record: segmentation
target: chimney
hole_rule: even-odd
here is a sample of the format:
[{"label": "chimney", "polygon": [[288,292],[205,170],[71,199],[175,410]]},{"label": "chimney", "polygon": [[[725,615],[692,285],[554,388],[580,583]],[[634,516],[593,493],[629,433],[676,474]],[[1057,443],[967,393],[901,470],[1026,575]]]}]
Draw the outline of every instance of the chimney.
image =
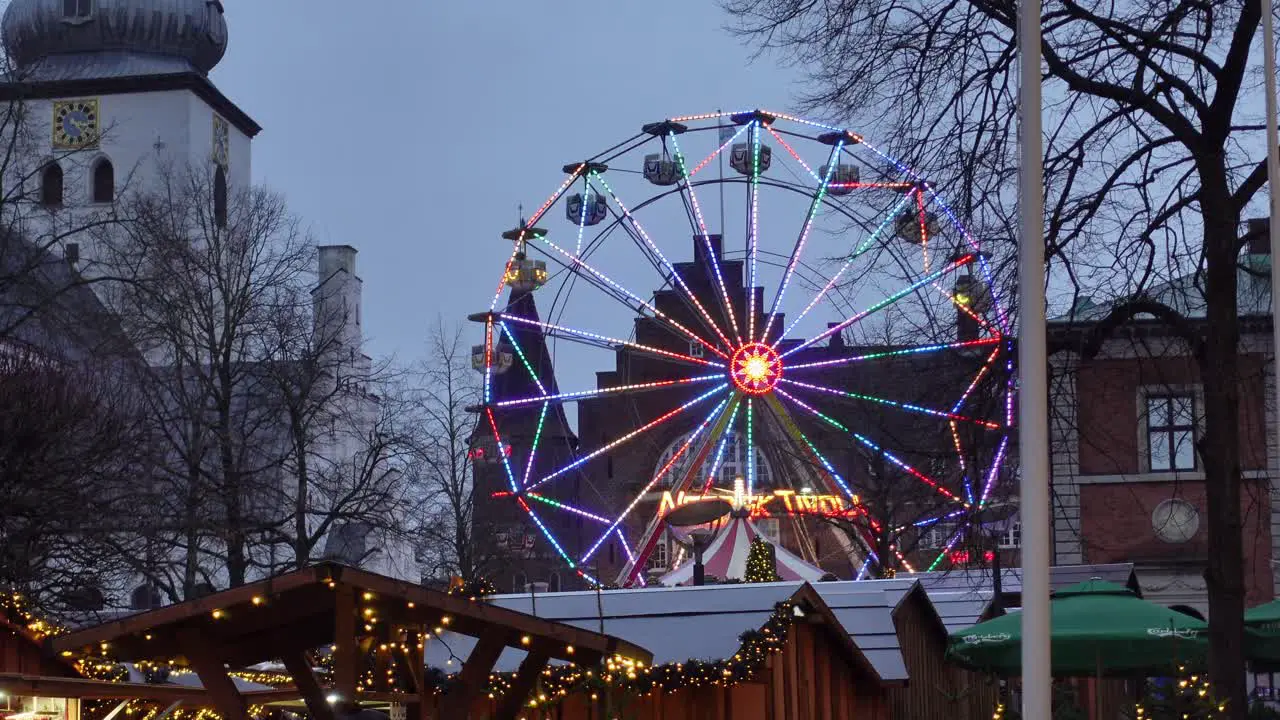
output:
[{"label": "chimney", "polygon": [[[829,336],[828,347],[835,349],[843,349],[845,345],[842,331],[836,331]],[[827,325],[828,330],[835,328],[841,324],[838,322],[829,322]]]},{"label": "chimney", "polygon": [[1263,218],[1255,218],[1247,220],[1247,231],[1248,241],[1246,249],[1247,254],[1256,255],[1270,255],[1269,218]]},{"label": "chimney", "polygon": [[723,242],[721,234],[710,234],[708,235],[694,235],[694,257],[698,264],[704,267],[708,267],[712,264],[707,260],[707,249],[709,244],[714,260],[718,262],[723,258]]},{"label": "chimney", "polygon": [[314,293],[316,330],[318,335],[332,339],[349,361],[354,362],[361,351],[363,337],[361,312],[362,282],[355,272],[356,248],[346,245],[331,245],[318,247],[319,284]]}]

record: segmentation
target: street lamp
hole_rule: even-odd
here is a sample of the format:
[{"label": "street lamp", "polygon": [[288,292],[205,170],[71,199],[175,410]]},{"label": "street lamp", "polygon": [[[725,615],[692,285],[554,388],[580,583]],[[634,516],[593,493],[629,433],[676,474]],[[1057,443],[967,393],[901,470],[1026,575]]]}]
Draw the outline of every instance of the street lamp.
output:
[{"label": "street lamp", "polygon": [[991,606],[995,613],[1002,613],[1002,572],[999,539],[1007,533],[1015,515],[1018,513],[1019,507],[1016,503],[1006,502],[996,502],[985,505],[972,515],[984,538],[991,541],[993,581],[993,594]]}]

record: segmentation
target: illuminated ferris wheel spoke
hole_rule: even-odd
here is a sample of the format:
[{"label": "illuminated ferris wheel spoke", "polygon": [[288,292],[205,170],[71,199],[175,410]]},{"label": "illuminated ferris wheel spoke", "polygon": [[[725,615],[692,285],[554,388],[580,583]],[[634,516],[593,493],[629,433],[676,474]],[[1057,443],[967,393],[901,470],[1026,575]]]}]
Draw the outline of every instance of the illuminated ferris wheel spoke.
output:
[{"label": "illuminated ferris wheel spoke", "polygon": [[727,359],[727,355],[721,350],[661,311],[649,302],[624,287],[587,263],[579,257],[568,252],[542,235],[535,234],[535,240],[563,256],[571,269],[581,268],[599,280],[625,295],[640,306],[630,308],[640,313],[641,308],[650,312],[653,318],[664,322],[684,335],[689,339],[703,346],[714,353]]},{"label": "illuminated ferris wheel spoke", "polygon": [[820,385],[783,378],[779,381],[792,386],[820,392],[842,398],[879,404],[907,412],[974,424],[989,430],[997,430],[1003,428],[1000,424],[986,420],[929,408],[914,404],[895,401],[880,397],[847,391]]},{"label": "illuminated ferris wheel spoke", "polygon": [[[516,497],[517,501],[520,505],[534,522],[548,542],[552,545],[557,552],[572,569],[578,569],[572,558],[564,549],[554,535],[546,526],[538,515],[526,501],[523,497]],[[582,570],[578,572],[582,575]]]},{"label": "illuminated ferris wheel spoke", "polygon": [[998,358],[1001,348],[997,346],[987,358],[970,383],[952,408],[953,412],[959,411],[967,402],[969,398],[987,373],[990,372],[992,366]]},{"label": "illuminated ferris wheel spoke", "polygon": [[577,391],[494,402],[492,407],[503,408],[525,406],[549,402],[559,403],[589,399],[619,394],[633,394],[678,386],[724,380],[723,372],[707,375],[687,378],[657,381],[583,391]]},{"label": "illuminated ferris wheel spoke", "polygon": [[503,321],[517,323],[540,328],[546,336],[580,342],[597,347],[614,350],[620,347],[629,349],[642,353],[664,357],[701,366],[723,368],[725,364],[709,360],[636,343],[595,333],[513,315],[503,314],[499,316]]},{"label": "illuminated ferris wheel spoke", "polygon": [[910,347],[845,357],[829,360],[792,364],[787,365],[787,372],[802,370],[817,369],[837,367],[853,363],[908,356],[998,344],[1002,342],[1002,338],[996,337]]},{"label": "illuminated ferris wheel spoke", "polygon": [[[491,409],[486,409],[485,412],[488,422],[490,428],[497,447],[501,448],[503,443],[496,419]],[[509,482],[512,492],[517,492],[518,488],[516,478],[510,464],[510,459],[504,453],[498,453],[502,460],[502,464]]]},{"label": "illuminated ferris wheel spoke", "polygon": [[[721,435],[718,447],[713,459],[712,467],[707,474],[707,479],[701,490],[701,494],[706,494],[711,490],[720,468],[728,443],[732,437],[731,433],[727,432]],[[741,407],[741,398],[737,396],[734,400],[726,426],[732,428]]]},{"label": "illuminated ferris wheel spoke", "polygon": [[817,447],[800,428],[790,412],[776,396],[767,396],[768,403],[780,421],[790,434],[799,441],[799,445],[815,457],[820,465],[825,469],[830,479],[834,481],[834,487],[828,486],[828,490],[840,490],[848,499],[853,500],[857,497],[843,477],[836,470],[833,464],[819,451]]},{"label": "illuminated ferris wheel spoke", "polygon": [[963,500],[958,497],[938,481],[919,470],[858,432],[852,430],[836,419],[822,412],[780,388],[775,388],[774,392],[834,427],[842,431],[870,449],[875,451],[891,463],[910,475],[918,479],[952,501],[963,504]]},{"label": "illuminated ferris wheel spoke", "polygon": [[755,331],[756,321],[755,289],[757,281],[759,201],[759,190],[761,170],[761,146],[760,127],[763,123],[758,118],[748,124],[752,156],[751,161],[751,176],[748,188],[748,225],[746,234],[747,242],[748,273],[749,277],[746,294],[748,302],[747,319],[748,328],[747,337],[748,341],[755,342],[757,338]]},{"label": "illuminated ferris wheel spoke", "polygon": [[[638,502],[642,500],[655,483],[673,472],[674,467],[713,420],[704,440],[700,442],[687,467],[681,470],[680,479],[671,485],[670,492],[677,495],[687,489],[700,471],[712,446],[732,426],[728,423],[732,415],[726,411],[727,403],[732,399],[736,404],[739,398],[734,395],[722,402],[684,441],[680,447],[655,475],[653,482],[638,494],[625,513],[630,513]],[[638,557],[642,562],[651,553],[665,526],[665,516],[659,513],[651,517],[637,547],[639,551]],[[618,579],[618,584],[626,584],[633,580],[639,569],[638,563],[632,563],[624,568]]]},{"label": "illuminated ferris wheel spoke", "polygon": [[594,451],[541,478],[528,487],[529,491],[536,488],[581,466],[593,459],[622,445],[669,420],[678,416],[690,408],[724,391],[728,387],[727,383],[723,383],[715,388],[689,401]]},{"label": "illuminated ferris wheel spoke", "polygon": [[523,496],[542,503],[561,511],[589,519],[602,524],[610,524],[610,519],[581,509],[574,506],[551,499],[539,493],[526,492]]},{"label": "illuminated ferris wheel spoke", "polygon": [[747,397],[747,410],[745,419],[746,431],[747,461],[747,482],[746,487],[747,495],[753,494],[755,482],[755,454],[754,450],[755,446],[754,435],[754,397]]},{"label": "illuminated ferris wheel spoke", "polygon": [[522,487],[528,485],[532,470],[536,454],[539,447],[550,403],[543,401],[533,441],[531,445],[524,472],[520,484]]},{"label": "illuminated ferris wheel spoke", "polygon": [[1010,436],[1005,435],[1002,439],[988,473],[979,502],[980,507],[986,504],[1002,465]]},{"label": "illuminated ferris wheel spoke", "polygon": [[[769,335],[786,292],[791,281],[816,217],[826,195],[828,184],[838,167],[837,161],[844,141],[837,141],[830,154],[825,173],[820,179],[820,184],[810,204],[809,210],[787,264],[780,286],[768,315],[764,328],[760,335],[761,342],[769,343]],[[770,132],[781,141],[780,136],[770,128]],[[796,155],[797,160],[803,161]]]},{"label": "illuminated ferris wheel spoke", "polygon": [[668,136],[674,150],[674,155],[680,167],[680,188],[687,194],[695,216],[699,235],[704,245],[705,255],[712,267],[720,295],[719,300],[722,311],[728,319],[738,344],[742,343],[742,337],[721,269],[721,264],[712,245],[711,238],[693,185],[689,180],[689,176],[684,157],[679,145],[676,133],[672,132]]},{"label": "illuminated ferris wheel spoke", "polygon": [[[522,364],[529,376],[537,386],[540,393],[540,398],[545,399],[548,394],[546,389],[541,380],[540,376],[535,370],[524,352],[521,344],[504,320],[499,324],[505,336],[510,342]],[[487,355],[492,358],[492,346],[486,348]],[[487,363],[491,361],[487,359]]]},{"label": "illuminated ferris wheel spoke", "polygon": [[684,292],[685,298],[694,306],[711,329],[721,341],[724,347],[732,347],[733,345],[711,315],[703,305],[696,294],[687,284],[674,265],[670,262],[653,241],[643,227],[607,182],[597,174],[596,178],[609,194],[620,209],[631,228],[658,259],[674,281]]},{"label": "illuminated ferris wheel spoke", "polygon": [[579,561],[586,564],[608,537],[643,500],[653,487],[667,475],[692,444],[723,412],[731,398],[727,397],[719,402],[712,411],[690,434],[688,438],[673,456],[636,495],[632,501],[613,522],[606,532],[597,539]]},{"label": "illuminated ferris wheel spoke", "polygon": [[818,305],[837,284],[846,271],[851,267],[854,261],[874,246],[883,232],[893,224],[894,219],[911,199],[911,194],[906,192],[872,233],[856,248],[848,255],[839,270],[813,298],[797,317],[791,321],[787,328],[773,344],[775,348],[782,338],[787,337],[813,308]]},{"label": "illuminated ferris wheel spoke", "polygon": [[922,287],[972,262],[975,257],[971,255],[966,255],[950,263],[945,267],[917,281],[866,309],[833,326],[782,354],[783,359],[803,349],[823,340],[907,296],[917,291]]}]

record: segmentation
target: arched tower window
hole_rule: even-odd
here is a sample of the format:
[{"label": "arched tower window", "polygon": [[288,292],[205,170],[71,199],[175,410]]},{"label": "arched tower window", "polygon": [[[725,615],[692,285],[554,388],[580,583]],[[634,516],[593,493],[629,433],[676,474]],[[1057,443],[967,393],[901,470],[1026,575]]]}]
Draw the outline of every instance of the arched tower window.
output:
[{"label": "arched tower window", "polygon": [[94,166],[92,177],[92,202],[97,203],[110,203],[114,201],[115,181],[113,164],[107,158],[101,158]]},{"label": "arched tower window", "polygon": [[227,224],[228,204],[228,194],[227,181],[225,171],[221,166],[218,166],[215,173],[213,193],[214,213],[215,222],[219,228],[225,228]]},{"label": "arched tower window", "polygon": [[40,204],[49,208],[62,207],[64,196],[64,178],[63,171],[57,162],[50,162],[43,170],[41,174]]}]

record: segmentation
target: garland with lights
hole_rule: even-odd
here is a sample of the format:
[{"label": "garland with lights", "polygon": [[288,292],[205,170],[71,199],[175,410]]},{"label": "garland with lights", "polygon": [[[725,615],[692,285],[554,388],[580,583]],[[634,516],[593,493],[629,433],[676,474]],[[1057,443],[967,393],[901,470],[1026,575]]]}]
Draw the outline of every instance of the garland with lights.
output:
[{"label": "garland with lights", "polygon": [[776,569],[776,560],[771,543],[761,536],[756,536],[751,542],[748,556],[746,562],[746,568],[743,580],[748,583],[777,582],[780,578]]},{"label": "garland with lights", "polygon": [[[589,694],[594,700],[600,693],[613,692],[642,696],[676,691],[684,688],[714,685],[726,687],[753,680],[764,666],[768,657],[782,651],[786,644],[795,616],[792,602],[778,603],[769,619],[761,628],[748,630],[739,636],[741,644],[738,651],[731,657],[713,661],[691,659],[685,662],[648,666],[621,658],[608,659],[603,667],[595,670],[570,665],[550,667],[543,671],[539,687],[530,702],[530,707],[541,707],[555,703],[570,694]],[[499,673],[490,675],[487,691],[489,699],[497,699],[510,689],[515,673]]]}]

